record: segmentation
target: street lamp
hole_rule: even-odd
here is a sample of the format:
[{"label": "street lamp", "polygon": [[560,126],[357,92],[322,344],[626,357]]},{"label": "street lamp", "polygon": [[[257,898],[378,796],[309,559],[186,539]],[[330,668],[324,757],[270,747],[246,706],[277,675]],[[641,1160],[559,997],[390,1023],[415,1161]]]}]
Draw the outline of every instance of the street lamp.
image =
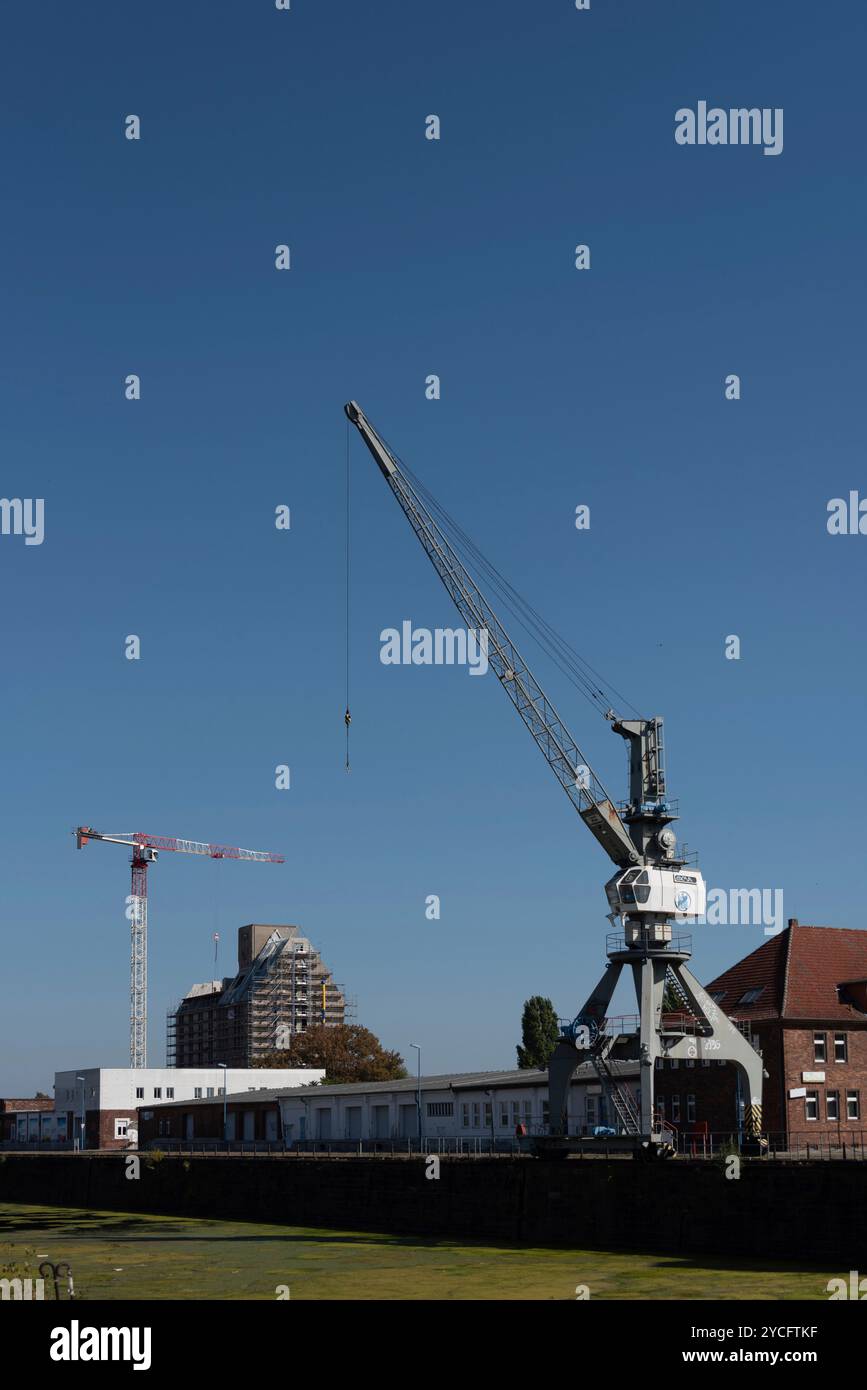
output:
[{"label": "street lamp", "polygon": [[421,1146],[422,1134],[422,1113],[421,1090],[421,1050],[420,1045],[411,1042],[410,1046],[416,1050],[418,1054],[417,1087],[417,1118],[418,1138]]},{"label": "street lamp", "polygon": [[227,1118],[227,1064],[219,1063],[216,1065],[223,1070],[223,1141],[228,1145]]},{"label": "street lamp", "polygon": [[84,1151],[85,1129],[85,1082],[86,1078],[77,1074],[76,1079],[82,1083],[81,1113],[80,1126],[79,1151]]}]

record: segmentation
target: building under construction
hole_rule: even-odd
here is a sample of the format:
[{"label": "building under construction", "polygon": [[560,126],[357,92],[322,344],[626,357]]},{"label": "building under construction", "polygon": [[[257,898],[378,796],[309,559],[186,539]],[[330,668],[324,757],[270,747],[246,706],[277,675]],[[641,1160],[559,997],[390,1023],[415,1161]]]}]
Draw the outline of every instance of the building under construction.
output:
[{"label": "building under construction", "polygon": [[267,1054],[290,1047],[292,1037],[315,1025],[341,1025],[346,1017],[346,1000],[320,955],[296,925],[247,924],[238,929],[238,973],[232,978],[195,984],[176,1008],[169,1011],[167,1025],[167,1066],[181,1068],[209,1066],[250,1067]]}]

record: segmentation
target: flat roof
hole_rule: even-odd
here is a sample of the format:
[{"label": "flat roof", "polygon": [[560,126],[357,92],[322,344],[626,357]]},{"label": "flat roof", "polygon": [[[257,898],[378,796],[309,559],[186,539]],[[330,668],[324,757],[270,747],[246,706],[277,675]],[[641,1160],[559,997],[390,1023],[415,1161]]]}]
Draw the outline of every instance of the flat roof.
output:
[{"label": "flat roof", "polygon": [[[291,1087],[285,1085],[273,1088],[252,1089],[190,1100],[142,1104],[137,1108],[151,1110],[173,1108],[186,1108],[197,1105],[220,1105],[232,1102],[290,1099],[308,1099],[373,1094],[389,1094],[395,1092],[414,1094],[420,1087],[422,1091],[451,1090],[455,1091],[515,1088],[531,1085],[548,1084],[548,1071],[528,1070],[457,1073],[427,1076],[406,1078],[379,1082],[345,1083]],[[617,1077],[638,1076],[639,1060],[618,1060],[608,1057],[608,1066]],[[598,1077],[591,1063],[583,1063],[576,1068],[572,1082],[595,1081]]]}]

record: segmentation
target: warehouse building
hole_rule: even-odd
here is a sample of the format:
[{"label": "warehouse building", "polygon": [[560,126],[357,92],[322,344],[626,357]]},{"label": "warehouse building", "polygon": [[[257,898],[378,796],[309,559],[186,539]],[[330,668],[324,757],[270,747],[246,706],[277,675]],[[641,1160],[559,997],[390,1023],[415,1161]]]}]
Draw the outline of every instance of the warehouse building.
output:
[{"label": "warehouse building", "polygon": [[[419,1089],[421,1101],[421,1133],[425,1143],[450,1145],[457,1141],[506,1143],[513,1140],[519,1128],[529,1134],[545,1133],[548,1125],[548,1079],[545,1071],[518,1070],[444,1075],[369,1083],[304,1086],[288,1090],[284,1085],[254,1096],[229,1094],[226,1098],[229,1143],[272,1142],[289,1148],[314,1142],[352,1148],[360,1141],[367,1145],[417,1139],[419,1132]],[[213,1100],[209,1102],[150,1105],[140,1112],[140,1142],[143,1147],[223,1140],[223,1106]],[[613,1124],[596,1072],[588,1063],[577,1068],[569,1095],[569,1132],[591,1135],[596,1128]],[[613,1059],[609,1064],[620,1082],[638,1093],[638,1062]]]},{"label": "warehouse building", "polygon": [[346,1000],[321,956],[297,926],[254,923],[240,927],[238,933],[238,973],[232,978],[195,984],[176,1008],[169,1011],[167,1022],[167,1063],[178,1068],[210,1066],[222,1061],[233,1067],[250,1067],[269,1054],[288,1047],[293,1037],[314,1024],[339,1025],[345,1021]]}]

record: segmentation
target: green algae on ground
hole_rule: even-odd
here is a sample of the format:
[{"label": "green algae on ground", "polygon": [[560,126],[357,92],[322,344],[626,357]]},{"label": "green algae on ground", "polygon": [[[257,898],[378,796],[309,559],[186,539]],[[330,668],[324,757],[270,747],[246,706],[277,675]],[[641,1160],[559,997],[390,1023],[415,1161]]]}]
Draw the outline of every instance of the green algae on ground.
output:
[{"label": "green algae on ground", "polygon": [[827,1299],[827,1281],[840,1271],[749,1259],[523,1247],[224,1221],[0,1203],[0,1264],[12,1263],[26,1250],[53,1262],[68,1261],[72,1267],[77,1295],[85,1299],[290,1300],[574,1300],[585,1285],[591,1298],[625,1300]]}]

